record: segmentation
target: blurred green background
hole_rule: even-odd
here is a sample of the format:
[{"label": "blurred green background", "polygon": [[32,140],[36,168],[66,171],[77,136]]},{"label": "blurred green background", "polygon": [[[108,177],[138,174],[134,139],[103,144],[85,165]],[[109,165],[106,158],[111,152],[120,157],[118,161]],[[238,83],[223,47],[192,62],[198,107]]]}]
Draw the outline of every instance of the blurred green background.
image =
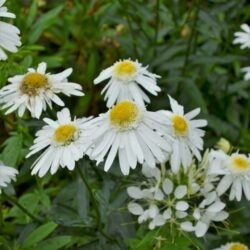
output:
[{"label": "blurred green background", "polygon": [[[0,62],[0,87],[5,86],[8,77],[25,72],[28,67],[37,67],[38,63],[44,61],[48,63],[48,72],[57,73],[71,66],[74,70],[69,80],[82,84],[85,97],[62,97],[72,114],[78,117],[96,115],[107,110],[100,94],[103,85],[94,86],[93,81],[100,71],[120,59],[137,59],[153,72],[162,76],[158,83],[163,90],[158,97],[152,97],[148,110],[168,109],[169,105],[167,95],[170,94],[185,106],[186,111],[200,106],[202,111],[201,117],[208,119],[208,125],[205,141],[205,147],[213,146],[220,137],[224,137],[243,152],[250,152],[250,131],[249,127],[250,111],[250,81],[243,81],[242,67],[250,65],[250,54],[248,49],[242,50],[236,45],[232,45],[233,33],[240,30],[240,24],[250,22],[250,5],[244,0],[169,0],[165,1],[155,0],[146,1],[134,0],[46,0],[7,0],[6,4],[11,12],[16,14],[15,25],[21,30],[22,46],[16,54],[9,55],[7,62]],[[35,158],[25,159],[28,148],[32,143],[34,134],[44,123],[30,118],[27,113],[21,120],[14,114],[6,116],[0,110],[0,137],[1,149],[0,159],[10,166],[18,167],[20,174],[16,183],[6,191],[11,195],[15,195],[17,200],[32,213],[41,217],[43,221],[43,226],[33,221],[3,197],[1,197],[2,207],[0,211],[0,249],[37,249],[41,250],[74,249],[211,249],[231,240],[239,240],[246,244],[250,242],[250,202],[229,203],[232,212],[228,230],[217,231],[213,230],[201,241],[190,239],[193,243],[187,242],[182,236],[178,245],[173,244],[167,240],[162,242],[156,239],[155,232],[148,232],[144,226],[138,226],[126,210],[127,196],[125,190],[131,179],[122,176],[115,167],[107,174],[87,160],[82,160],[79,164],[85,172],[100,204],[103,230],[113,239],[108,239],[95,229],[95,214],[90,203],[87,191],[76,173],[61,170],[54,176],[41,179],[30,176],[30,167]],[[49,110],[42,116],[55,118],[55,113],[61,108],[54,106],[53,110]],[[131,178],[141,178],[139,173],[134,172]]]}]

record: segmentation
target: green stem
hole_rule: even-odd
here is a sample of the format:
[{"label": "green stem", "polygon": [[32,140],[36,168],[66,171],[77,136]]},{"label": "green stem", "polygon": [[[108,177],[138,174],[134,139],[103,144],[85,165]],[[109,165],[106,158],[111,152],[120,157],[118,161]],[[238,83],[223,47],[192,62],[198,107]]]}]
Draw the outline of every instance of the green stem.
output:
[{"label": "green stem", "polygon": [[96,212],[97,224],[98,229],[102,228],[101,227],[101,218],[100,213],[96,199],[94,194],[85,176],[80,168],[81,167],[77,167],[78,172],[89,193],[90,194],[90,198],[93,204],[94,208]]},{"label": "green stem", "polygon": [[90,195],[90,198],[94,207],[96,214],[97,226],[98,230],[104,237],[110,241],[115,241],[114,239],[109,236],[102,230],[101,215],[99,209],[98,204],[97,202],[94,194],[89,183],[88,183],[87,179],[80,168],[81,167],[77,167],[77,170],[80,176],[88,191]]},{"label": "green stem", "polygon": [[157,54],[157,42],[158,38],[159,26],[159,18],[160,20],[159,16],[160,0],[157,0],[156,5],[156,25],[155,29],[154,44],[155,48],[154,53],[156,57]]},{"label": "green stem", "polygon": [[15,205],[27,215],[33,220],[39,223],[43,223],[43,220],[42,220],[35,216],[31,213],[22,205],[14,198],[10,196],[3,191],[2,194],[7,200]]},{"label": "green stem", "polygon": [[132,41],[134,52],[138,60],[138,56],[139,56],[138,54],[136,42],[136,38],[134,34],[134,33],[130,19],[129,15],[127,14],[126,13],[126,18],[130,32],[131,33]]},{"label": "green stem", "polygon": [[193,21],[191,34],[188,41],[187,48],[186,52],[185,57],[184,63],[182,71],[182,75],[185,75],[189,60],[189,58],[191,50],[191,46],[194,36],[196,32],[196,27],[198,19],[199,10],[200,8],[200,4],[198,0],[197,3],[198,1],[196,8],[195,16]]},{"label": "green stem", "polygon": [[133,29],[132,26],[129,14],[127,11],[127,5],[125,1],[123,0],[119,0],[120,3],[123,8],[125,13],[125,17],[127,22],[130,33],[131,34],[132,42],[134,53],[137,59],[139,59],[139,55],[137,50],[136,37]]}]

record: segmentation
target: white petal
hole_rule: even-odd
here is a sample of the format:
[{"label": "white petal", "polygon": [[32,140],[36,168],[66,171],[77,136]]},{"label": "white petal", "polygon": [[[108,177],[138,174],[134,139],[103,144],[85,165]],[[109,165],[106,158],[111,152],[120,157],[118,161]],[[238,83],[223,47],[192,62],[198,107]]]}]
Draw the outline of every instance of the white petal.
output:
[{"label": "white petal", "polygon": [[175,209],[176,207],[176,210],[182,211],[186,211],[189,207],[188,203],[184,201],[178,201],[176,204]]},{"label": "white petal", "polygon": [[232,177],[229,175],[225,175],[221,180],[218,186],[217,187],[217,191],[219,196],[220,196],[226,192],[232,183]]},{"label": "white petal", "polygon": [[158,214],[159,210],[157,206],[155,204],[151,204],[149,208],[149,214],[150,218],[153,218]]},{"label": "white petal", "polygon": [[133,187],[128,187],[127,190],[128,195],[132,198],[137,199],[141,199],[143,196],[143,194],[140,188],[132,186]]},{"label": "white petal", "polygon": [[172,215],[172,211],[171,208],[168,208],[168,209],[164,211],[163,216],[165,220],[166,220],[170,219]]},{"label": "white petal", "polygon": [[174,192],[175,198],[180,199],[184,197],[187,193],[187,187],[184,185],[179,185],[175,190]]},{"label": "white petal", "polygon": [[43,62],[39,64],[37,70],[37,72],[41,74],[45,74],[46,69],[47,65],[45,62]]},{"label": "white petal", "polygon": [[112,66],[108,68],[104,70],[103,70],[97,78],[95,78],[94,83],[95,84],[97,84],[108,78],[110,78],[112,74],[113,66]]},{"label": "white petal", "polygon": [[164,192],[166,192],[164,193],[168,195],[172,193],[173,191],[173,184],[171,180],[167,178],[166,178],[163,183],[162,186]]},{"label": "white petal", "polygon": [[130,202],[128,205],[128,209],[130,212],[131,213],[135,215],[139,215],[143,214],[143,208],[141,207],[142,206],[136,203]]},{"label": "white petal", "polygon": [[215,213],[220,211],[224,209],[225,205],[226,204],[220,201],[216,201],[216,202],[209,206],[207,209],[208,212],[212,212]]},{"label": "white petal", "polygon": [[157,189],[154,195],[155,200],[156,200],[160,201],[164,199],[164,195],[162,191],[159,189]]},{"label": "white petal", "polygon": [[189,214],[187,212],[181,211],[176,211],[176,217],[180,219],[186,218],[185,217]]},{"label": "white petal", "polygon": [[208,229],[208,225],[205,223],[201,221],[198,221],[195,227],[195,235],[198,237],[203,237],[206,233]]},{"label": "white petal", "polygon": [[187,232],[191,232],[194,231],[194,227],[192,223],[188,221],[184,222],[183,221],[180,225],[181,229]]},{"label": "white petal", "polygon": [[199,220],[201,218],[200,209],[199,208],[195,208],[193,213],[193,217],[197,220]]},{"label": "white petal", "polygon": [[228,218],[229,214],[228,213],[224,211],[221,211],[217,213],[212,217],[213,222],[214,221],[223,221]]},{"label": "white petal", "polygon": [[248,180],[245,180],[245,182],[244,180],[242,184],[244,192],[247,200],[250,200],[250,184]]},{"label": "white petal", "polygon": [[166,221],[161,214],[159,214],[154,218],[154,222],[156,226],[161,226],[165,224],[166,222]]}]

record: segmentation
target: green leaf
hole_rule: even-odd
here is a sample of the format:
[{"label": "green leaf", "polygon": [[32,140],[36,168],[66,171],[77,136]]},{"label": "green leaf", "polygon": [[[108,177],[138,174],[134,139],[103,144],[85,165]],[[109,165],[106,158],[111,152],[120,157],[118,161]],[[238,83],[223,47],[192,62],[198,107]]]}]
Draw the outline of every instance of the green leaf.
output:
[{"label": "green leaf", "polygon": [[28,236],[22,246],[24,248],[30,247],[34,245],[39,242],[45,238],[55,230],[57,226],[57,224],[51,221],[39,227],[34,231],[30,234]]},{"label": "green leaf", "polygon": [[203,113],[207,113],[208,112],[205,100],[204,101],[203,95],[199,88],[198,87],[194,82],[190,80],[186,80],[186,82],[184,83],[182,83],[182,88],[185,92],[185,94],[189,96],[189,100],[194,104],[194,106],[200,107]]},{"label": "green leaf", "polygon": [[23,139],[22,135],[17,133],[13,133],[12,136],[7,139],[3,145],[4,145],[4,149],[1,157],[3,162],[7,165],[12,166],[16,166],[21,155],[22,145]]},{"label": "green leaf", "polygon": [[237,82],[233,84],[229,85],[228,92],[232,94],[237,93],[238,95],[239,91],[240,91],[244,90],[250,87],[250,81],[240,81],[238,82]]},{"label": "green leaf", "polygon": [[[27,209],[30,213],[34,213],[35,212],[37,208],[39,203],[39,199],[40,199],[38,195],[33,193],[29,193],[25,194],[18,199],[18,202]],[[26,223],[31,220],[30,219],[26,214],[16,206],[15,206],[11,208],[9,213],[7,217],[14,217],[16,218],[16,222],[21,223]]]},{"label": "green leaf", "polygon": [[45,241],[40,242],[38,247],[36,247],[32,250],[55,250],[60,249],[71,242],[72,238],[71,236],[56,236],[58,237],[51,238]]},{"label": "green leaf", "polygon": [[34,0],[29,10],[29,14],[28,14],[26,23],[27,27],[30,27],[34,21],[37,13],[37,2],[35,1]]},{"label": "green leaf", "polygon": [[31,44],[36,42],[39,38],[42,32],[50,26],[56,21],[59,14],[62,10],[63,9],[63,5],[61,5],[57,7],[42,15],[37,21],[32,28],[33,32],[30,35],[28,41]]}]

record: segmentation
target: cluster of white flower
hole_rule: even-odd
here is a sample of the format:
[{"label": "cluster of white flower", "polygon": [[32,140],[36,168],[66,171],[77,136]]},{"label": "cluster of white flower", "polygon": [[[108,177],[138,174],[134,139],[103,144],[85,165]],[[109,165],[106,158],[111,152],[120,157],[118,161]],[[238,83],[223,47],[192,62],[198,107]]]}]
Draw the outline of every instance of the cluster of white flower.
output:
[{"label": "cluster of white flower", "polygon": [[176,229],[188,232],[194,232],[197,237],[201,237],[205,235],[211,223],[224,221],[228,217],[228,213],[224,209],[226,204],[221,201],[217,193],[214,185],[209,181],[206,174],[207,170],[207,164],[202,163],[198,168],[193,164],[186,170],[186,174],[181,173],[175,174],[170,170],[166,170],[166,166],[162,164],[162,169],[156,168],[151,168],[147,166],[143,166],[142,172],[145,180],[141,182],[139,186],[132,186],[127,188],[127,192],[133,201],[128,204],[128,208],[131,213],[138,216],[138,223],[149,221],[149,229],[153,229],[157,226],[161,226],[169,223],[171,228],[176,227]]},{"label": "cluster of white flower", "polygon": [[[242,198],[243,191],[246,199],[250,200],[249,193],[250,195],[250,158],[243,154],[237,153],[228,154],[221,150],[207,150],[205,153],[201,162],[196,165],[194,161],[187,167],[175,174],[171,169],[166,170],[166,166],[161,163],[161,170],[158,168],[152,168],[144,166],[142,171],[145,180],[136,186],[132,186],[127,188],[128,195],[134,200],[128,204],[128,208],[131,213],[138,216],[138,223],[149,221],[149,229],[153,229],[157,226],[161,226],[169,223],[171,229],[174,225],[179,230],[190,232],[194,232],[197,237],[201,237],[205,235],[210,225],[214,225],[214,222],[222,222],[228,218],[229,214],[225,211],[226,203],[222,201],[222,196],[231,186],[229,200],[235,199],[239,202]],[[227,141],[223,140],[224,144],[229,145]],[[231,148],[226,147],[228,151]]]},{"label": "cluster of white flower", "polygon": [[[139,164],[145,163],[151,167],[155,167],[157,163],[164,162],[170,157],[173,172],[177,173],[181,163],[185,169],[192,163],[192,153],[200,160],[200,151],[203,147],[202,139],[204,132],[199,128],[207,125],[206,120],[191,120],[201,111],[197,109],[184,115],[183,107],[176,102],[173,98],[169,97],[172,111],[162,111],[152,112],[145,109],[144,100],[148,103],[149,99],[139,86],[144,82],[144,88],[155,95],[160,89],[156,82],[157,75],[152,74],[138,62],[127,59],[118,62],[102,72],[95,82],[111,77],[106,95],[107,99],[107,106],[113,105],[107,112],[95,118],[86,118],[71,120],[69,110],[65,108],[57,113],[58,122],[44,117],[46,124],[38,133],[30,152],[27,157],[36,153],[41,150],[45,150],[41,156],[34,162],[32,174],[38,173],[42,177],[49,171],[53,174],[57,171],[59,166],[66,167],[71,170],[75,167],[75,162],[86,154],[98,164],[106,158],[104,166],[105,171],[109,170],[117,154],[118,156],[121,170],[124,175],[129,175],[130,168],[134,169]],[[3,109],[7,109],[6,115],[18,109],[18,115],[22,116],[27,108],[30,112],[32,117],[39,119],[42,113],[48,107],[52,108],[52,102],[64,107],[64,103],[57,94],[62,93],[68,96],[72,95],[83,96],[80,84],[69,82],[67,78],[71,73],[73,69],[68,69],[58,74],[46,73],[46,63],[39,63],[37,70],[30,68],[26,74],[9,78],[10,83],[0,90],[0,100]]]},{"label": "cluster of white flower", "polygon": [[[240,49],[250,48],[250,29],[249,25],[245,24],[243,24],[242,23],[241,28],[243,31],[234,33],[235,39],[233,40],[233,44],[241,44]],[[250,80],[250,67],[245,67],[240,70],[244,73],[245,73],[244,78],[245,81]]]}]

